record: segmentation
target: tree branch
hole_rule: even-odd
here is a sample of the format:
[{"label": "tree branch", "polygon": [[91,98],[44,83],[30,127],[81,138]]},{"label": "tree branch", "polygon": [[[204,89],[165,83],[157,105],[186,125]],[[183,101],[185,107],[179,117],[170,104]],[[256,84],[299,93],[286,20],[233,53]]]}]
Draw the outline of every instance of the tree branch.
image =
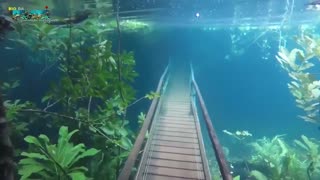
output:
[{"label": "tree branch", "polygon": [[22,109],[17,111],[22,112],[37,113],[52,115],[53,116],[61,117],[67,119],[79,121],[83,121],[83,120],[73,117],[57,113],[53,112],[45,111],[46,110],[32,109]]}]

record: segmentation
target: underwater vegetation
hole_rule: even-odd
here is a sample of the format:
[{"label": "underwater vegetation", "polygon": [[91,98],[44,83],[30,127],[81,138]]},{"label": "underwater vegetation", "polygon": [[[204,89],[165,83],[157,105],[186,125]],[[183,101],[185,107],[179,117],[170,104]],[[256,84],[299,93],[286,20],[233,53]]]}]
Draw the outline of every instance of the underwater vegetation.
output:
[{"label": "underwater vegetation", "polygon": [[[69,133],[67,127],[62,126],[59,131],[59,138],[57,144],[51,144],[49,139],[46,135],[42,134],[37,138],[33,136],[28,136],[24,139],[29,144],[31,149],[35,149],[33,153],[23,152],[20,154],[26,158],[21,159],[19,163],[22,166],[18,173],[22,176],[21,179],[27,179],[33,174],[37,174],[37,178],[46,179],[87,179],[84,173],[88,169],[82,166],[80,167],[75,167],[75,165],[80,159],[96,155],[99,151],[93,148],[86,150],[84,144],[80,143],[75,146],[69,142],[73,134],[74,134],[80,130],[74,130]],[[71,178],[67,178],[68,175]]]},{"label": "underwater vegetation", "polygon": [[315,75],[310,72],[310,69],[315,66],[314,61],[319,60],[320,54],[320,45],[319,41],[317,37],[313,38],[307,35],[301,35],[301,37],[296,37],[296,42],[304,49],[298,49],[296,48],[290,51],[285,48],[281,48],[276,57],[280,64],[283,69],[285,69],[292,80],[288,85],[291,93],[296,99],[297,106],[305,111],[306,115],[302,116],[302,115],[298,116],[308,122],[316,123],[320,123],[320,80],[317,80]]},{"label": "underwater vegetation", "polygon": [[[0,30],[1,42],[5,44],[8,51],[23,50],[16,59],[17,63],[8,67],[8,79],[2,79],[0,85],[6,109],[6,117],[12,128],[11,138],[15,148],[15,159],[17,163],[17,178],[24,179],[97,179],[116,179],[133,145],[136,135],[129,127],[130,123],[135,122],[141,125],[146,117],[142,111],[137,118],[128,117],[127,110],[142,100],[151,100],[161,95],[151,92],[137,99],[133,85],[135,79],[138,75],[135,70],[136,63],[134,53],[121,50],[119,43],[112,42],[114,33],[119,30],[131,33],[138,32],[149,33],[152,29],[152,24],[135,20],[126,20],[119,22],[109,17],[87,18],[81,25],[67,24],[63,26],[56,26],[44,23],[13,23],[3,18],[0,22]],[[284,135],[280,135],[270,138],[253,139],[254,134],[247,131],[239,131],[231,132],[225,129],[223,132],[233,138],[250,151],[250,157],[232,157],[230,151],[226,146],[225,151],[232,167],[234,179],[281,180],[289,179],[306,180],[320,179],[320,168],[319,141],[304,135],[300,138],[291,141],[286,139]],[[318,72],[314,68],[319,61],[320,55],[320,40],[318,36],[304,34],[295,38],[296,43],[302,47],[290,50],[284,47],[280,48],[276,58],[291,79],[288,85],[289,91],[295,99],[296,105],[306,113],[298,116],[306,121],[314,123],[320,123],[320,81],[313,72]],[[21,98],[15,93],[27,87],[19,75],[25,64],[41,66],[41,70],[36,75],[47,78],[49,73],[56,76],[46,79],[51,83],[39,97],[39,102]],[[230,55],[225,57],[240,56],[251,46],[256,43],[266,51],[264,59],[270,59],[270,43],[263,37],[268,31],[257,32],[246,29],[240,29],[241,34],[232,31],[230,38],[232,43]],[[215,160],[209,159],[212,169],[213,179],[220,179],[219,175],[214,164]],[[245,37],[254,36],[252,40],[244,41]],[[212,153],[208,158],[215,157]]]},{"label": "underwater vegetation", "polygon": [[[301,134],[300,138],[292,139],[286,138],[286,135],[276,135],[272,137],[267,137],[257,138],[247,130],[242,131],[238,130],[234,132],[227,130],[221,131],[232,139],[232,144],[224,145],[224,151],[229,162],[234,179],[273,180],[297,180],[304,179],[309,180],[320,179],[320,155],[319,150],[320,140]],[[288,75],[291,81],[287,83],[288,87],[288,91],[294,99],[297,107],[301,109],[304,114],[296,115],[305,121],[318,125],[320,121],[320,87],[319,70],[320,44],[319,37],[315,32],[307,33],[304,31],[301,35],[293,37],[295,44],[292,50],[285,46],[280,46],[275,58],[281,67]],[[220,179],[218,167],[211,151],[207,151],[208,162],[214,179]],[[231,39],[237,37],[232,35]],[[261,49],[265,46],[259,46]]]},{"label": "underwater vegetation", "polygon": [[[135,61],[133,52],[122,51],[120,44],[116,52],[110,39],[115,31],[123,27],[123,31],[136,31],[140,28],[149,28],[149,25],[135,21],[127,21],[119,23],[120,28],[114,20],[109,20],[102,24],[93,19],[87,19],[81,26],[69,24],[65,26],[55,26],[41,22],[28,23],[22,22],[11,24],[14,30],[5,34],[3,42],[7,45],[6,49],[10,51],[23,49],[28,56],[21,55],[17,58],[18,63],[8,68],[9,79],[3,79],[0,86],[4,99],[4,105],[6,109],[6,116],[12,128],[12,134],[11,138],[15,148],[15,155],[18,173],[17,178],[28,179],[96,179],[102,177],[115,180],[132,146],[132,142],[135,138],[135,133],[130,130],[129,125],[130,120],[142,124],[145,116],[142,111],[136,119],[128,119],[126,110],[142,100],[151,100],[160,96],[156,93],[152,92],[140,98],[135,99],[135,90],[132,86],[137,75],[135,71]],[[26,87],[19,75],[23,68],[19,63],[21,62],[42,67],[41,71],[35,73],[42,77],[50,73],[57,74],[54,78],[48,79],[50,84],[38,101],[17,98],[16,92]],[[40,133],[33,133],[33,128],[40,129]]]},{"label": "underwater vegetation", "polygon": [[[320,162],[319,141],[301,134],[301,139],[296,139],[290,142],[291,141],[285,139],[285,135],[278,135],[271,138],[264,137],[260,139],[253,139],[247,131],[238,131],[234,133],[227,131],[225,133],[239,142],[240,146],[243,146],[251,154],[244,156],[231,156],[228,149],[224,149],[230,162],[232,169],[231,169],[234,176],[241,179],[254,179],[258,180],[277,179],[306,179],[310,180],[315,179],[319,179],[320,175]],[[215,169],[213,172],[218,173]],[[213,165],[214,169],[217,168]]]}]

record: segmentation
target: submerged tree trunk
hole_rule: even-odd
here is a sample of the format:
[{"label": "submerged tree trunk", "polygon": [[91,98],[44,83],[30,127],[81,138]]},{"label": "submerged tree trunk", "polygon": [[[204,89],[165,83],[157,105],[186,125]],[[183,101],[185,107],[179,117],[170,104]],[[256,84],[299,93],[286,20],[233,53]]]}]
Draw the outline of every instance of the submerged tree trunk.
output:
[{"label": "submerged tree trunk", "polygon": [[12,144],[9,137],[9,129],[8,124],[5,118],[5,109],[3,103],[2,96],[0,93],[0,179],[3,180],[13,180],[14,178],[15,166],[13,161],[13,157],[14,153]]}]

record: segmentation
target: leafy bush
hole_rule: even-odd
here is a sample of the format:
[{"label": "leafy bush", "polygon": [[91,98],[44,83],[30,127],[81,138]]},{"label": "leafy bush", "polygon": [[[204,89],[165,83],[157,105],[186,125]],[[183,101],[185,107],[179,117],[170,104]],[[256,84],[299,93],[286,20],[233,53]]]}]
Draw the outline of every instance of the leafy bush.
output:
[{"label": "leafy bush", "polygon": [[59,180],[67,179],[71,179],[78,180],[87,179],[85,175],[87,168],[80,166],[76,166],[80,159],[87,157],[96,155],[100,151],[93,148],[86,150],[85,145],[81,143],[74,146],[70,141],[71,137],[79,130],[75,130],[69,133],[68,131],[68,127],[62,126],[59,131],[59,138],[57,144],[50,144],[50,140],[47,136],[42,134],[37,138],[33,136],[27,136],[25,140],[33,151],[29,152],[24,152],[20,154],[25,157],[18,164],[22,166],[19,170],[19,174],[23,177],[21,179],[37,178],[46,179],[61,179]]}]

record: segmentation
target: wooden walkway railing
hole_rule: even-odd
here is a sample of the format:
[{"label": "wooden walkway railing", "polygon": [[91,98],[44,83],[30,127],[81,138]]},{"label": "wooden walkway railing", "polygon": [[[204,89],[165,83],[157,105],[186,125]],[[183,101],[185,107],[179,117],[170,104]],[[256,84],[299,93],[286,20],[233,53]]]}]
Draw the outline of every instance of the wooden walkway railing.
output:
[{"label": "wooden walkway railing", "polygon": [[[222,178],[225,180],[231,180],[232,178],[217,138],[207,111],[204,104],[201,94],[192,74],[191,83],[191,87],[189,76],[179,71],[175,70],[171,76],[167,90],[164,92],[162,87],[167,76],[168,68],[167,68],[161,78],[157,89],[157,93],[161,93],[161,98],[153,100],[144,123],[132,150],[118,179],[121,180],[135,179],[140,180],[144,179],[151,180],[163,180],[202,179],[208,180],[211,179],[205,151],[203,143],[202,136],[195,104],[192,100],[190,95],[191,90],[195,90],[204,116],[212,144],[215,151]],[[145,135],[149,129],[149,135],[148,140],[144,148],[139,167],[135,176],[130,176],[133,168],[136,163],[139,152],[145,139]]]},{"label": "wooden walkway railing", "polygon": [[189,78],[189,74],[184,73],[179,70],[175,69],[169,81],[168,88],[166,92],[162,96],[162,98],[159,103],[159,107],[155,115],[147,144],[144,150],[143,157],[140,164],[136,178],[138,180],[146,179],[149,180],[168,180],[173,179],[178,180],[186,179],[211,180],[209,170],[202,140],[201,132],[198,120],[193,111],[190,94]]}]

